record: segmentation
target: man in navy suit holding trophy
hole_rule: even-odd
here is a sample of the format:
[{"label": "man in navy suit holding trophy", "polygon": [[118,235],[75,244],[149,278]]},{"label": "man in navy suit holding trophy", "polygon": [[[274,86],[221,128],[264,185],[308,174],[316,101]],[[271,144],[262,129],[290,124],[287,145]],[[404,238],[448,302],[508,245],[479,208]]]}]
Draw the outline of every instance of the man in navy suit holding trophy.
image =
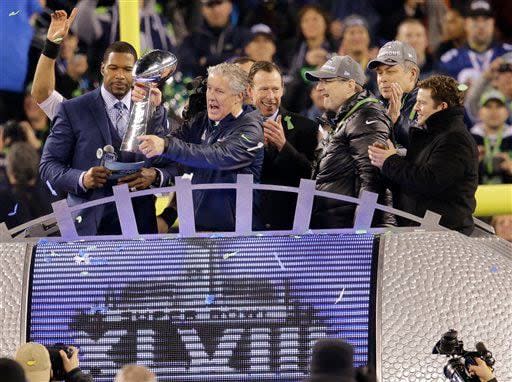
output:
[{"label": "man in navy suit holding trophy", "polygon": [[[140,100],[140,91],[131,91],[133,82],[132,71],[137,59],[137,53],[131,45],[125,42],[117,41],[110,45],[105,52],[101,68],[103,83],[101,88],[79,97],[64,102],[60,105],[54,121],[52,129],[44,148],[40,165],[41,178],[58,192],[67,194],[68,202],[71,206],[112,195],[112,185],[126,182],[132,191],[144,189],[154,185],[158,187],[168,183],[171,169],[164,167],[156,169],[148,159],[140,171],[116,180],[109,179],[111,173],[96,154],[98,149],[108,145],[119,151],[128,123],[133,100]],[[77,231],[79,235],[117,234],[121,232],[119,222],[114,204],[110,203],[80,211],[77,215]],[[140,234],[157,233],[154,196],[146,196],[133,199],[133,206]],[[151,102],[156,108],[147,125],[147,131],[160,136],[168,135],[166,110],[161,105],[161,92],[151,91]]]}]

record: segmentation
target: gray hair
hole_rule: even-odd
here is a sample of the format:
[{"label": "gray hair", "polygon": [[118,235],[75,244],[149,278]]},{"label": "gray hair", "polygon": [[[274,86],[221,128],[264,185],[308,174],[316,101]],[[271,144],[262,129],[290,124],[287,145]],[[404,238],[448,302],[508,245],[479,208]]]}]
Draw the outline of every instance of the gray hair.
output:
[{"label": "gray hair", "polygon": [[414,83],[416,83],[418,81],[420,73],[420,69],[418,65],[413,62],[406,60],[402,65],[405,71],[405,72],[409,72],[413,70],[414,68],[416,71],[415,77],[414,79]]},{"label": "gray hair", "polygon": [[117,373],[115,378],[115,382],[157,382],[155,374],[147,368],[143,366],[134,364],[129,364],[122,367]]},{"label": "gray hair", "polygon": [[208,72],[208,76],[213,75],[217,75],[225,77],[228,81],[229,85],[231,89],[235,94],[244,93],[249,85],[249,81],[247,73],[236,64],[230,63],[222,63],[217,65],[209,67],[207,71]]},{"label": "gray hair", "polygon": [[6,158],[6,169],[9,174],[14,177],[17,183],[22,186],[26,186],[35,180],[37,180],[38,174],[39,155],[36,149],[26,142],[15,142],[10,148]]}]

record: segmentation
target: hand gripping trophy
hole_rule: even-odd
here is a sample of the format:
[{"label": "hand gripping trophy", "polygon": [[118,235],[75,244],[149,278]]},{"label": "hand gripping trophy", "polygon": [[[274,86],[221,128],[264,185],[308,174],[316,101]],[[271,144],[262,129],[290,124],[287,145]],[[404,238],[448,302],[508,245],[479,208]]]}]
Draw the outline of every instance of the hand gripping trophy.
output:
[{"label": "hand gripping trophy", "polygon": [[135,83],[142,84],[147,86],[145,99],[143,101],[134,103],[130,112],[129,123],[120,148],[121,152],[126,152],[137,153],[139,144],[136,137],[146,134],[147,123],[151,117],[152,111],[150,100],[150,84],[162,85],[174,72],[177,66],[177,60],[176,56],[169,52],[160,50],[153,50],[140,58],[136,63],[133,70],[133,74]]}]

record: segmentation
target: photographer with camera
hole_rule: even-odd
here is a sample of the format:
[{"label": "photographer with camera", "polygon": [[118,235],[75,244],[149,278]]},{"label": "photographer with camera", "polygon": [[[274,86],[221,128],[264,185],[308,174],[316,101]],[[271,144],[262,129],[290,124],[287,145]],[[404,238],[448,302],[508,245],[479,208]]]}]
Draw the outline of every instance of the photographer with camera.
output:
[{"label": "photographer with camera", "polygon": [[474,359],[477,365],[469,365],[469,371],[471,375],[478,377],[481,382],[497,382],[497,380],[494,376],[492,369],[488,367],[484,360],[480,358],[476,357]]},{"label": "photographer with camera", "polygon": [[507,109],[505,96],[500,92],[496,90],[490,90],[482,95],[480,102],[479,116],[482,122],[474,125],[470,132],[478,145],[479,153],[479,184],[491,184],[512,183],[512,172],[507,172],[507,164],[512,161],[511,157],[512,153],[512,126],[505,124],[510,112]]},{"label": "photographer with camera", "polygon": [[14,359],[21,365],[25,372],[27,382],[44,382],[55,381],[78,382],[92,382],[93,380],[91,376],[82,372],[79,366],[78,349],[72,346],[56,345],[48,348],[36,342],[29,342],[20,346],[17,351]]},{"label": "photographer with camera", "polygon": [[457,336],[458,331],[451,329],[444,334],[434,347],[432,353],[437,354],[446,355],[449,359],[443,370],[445,376],[449,381],[454,382],[466,381],[469,382],[498,382],[494,376],[492,367],[495,362],[492,354],[481,341],[475,344],[476,351],[469,351],[464,349],[463,341],[459,340]]}]

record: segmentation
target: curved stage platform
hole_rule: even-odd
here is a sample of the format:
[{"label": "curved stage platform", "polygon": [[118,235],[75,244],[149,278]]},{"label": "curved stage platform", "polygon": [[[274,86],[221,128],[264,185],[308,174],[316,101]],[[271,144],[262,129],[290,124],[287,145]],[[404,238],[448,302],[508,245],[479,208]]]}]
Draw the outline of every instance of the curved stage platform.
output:
[{"label": "curved stage platform", "polygon": [[[357,227],[337,232],[298,232],[301,220],[310,218],[298,206],[293,233],[251,233],[247,236],[228,234],[197,234],[155,238],[118,238],[108,241],[90,237],[83,240],[69,240],[62,238],[4,240],[0,245],[1,297],[0,355],[12,355],[21,341],[32,340],[48,345],[60,342],[80,347],[81,365],[94,376],[95,381],[111,381],[117,369],[127,363],[135,362],[149,366],[162,381],[297,381],[305,378],[312,345],[316,339],[328,336],[343,338],[354,345],[356,365],[375,364],[380,381],[444,381],[443,370],[447,357],[431,354],[433,346],[449,328],[457,329],[466,349],[472,350],[476,342],[483,341],[496,359],[496,375],[499,381],[512,380],[512,245],[494,236],[470,238],[436,226],[432,215],[416,229],[387,231]],[[373,212],[359,210],[355,222],[370,224]]]}]

